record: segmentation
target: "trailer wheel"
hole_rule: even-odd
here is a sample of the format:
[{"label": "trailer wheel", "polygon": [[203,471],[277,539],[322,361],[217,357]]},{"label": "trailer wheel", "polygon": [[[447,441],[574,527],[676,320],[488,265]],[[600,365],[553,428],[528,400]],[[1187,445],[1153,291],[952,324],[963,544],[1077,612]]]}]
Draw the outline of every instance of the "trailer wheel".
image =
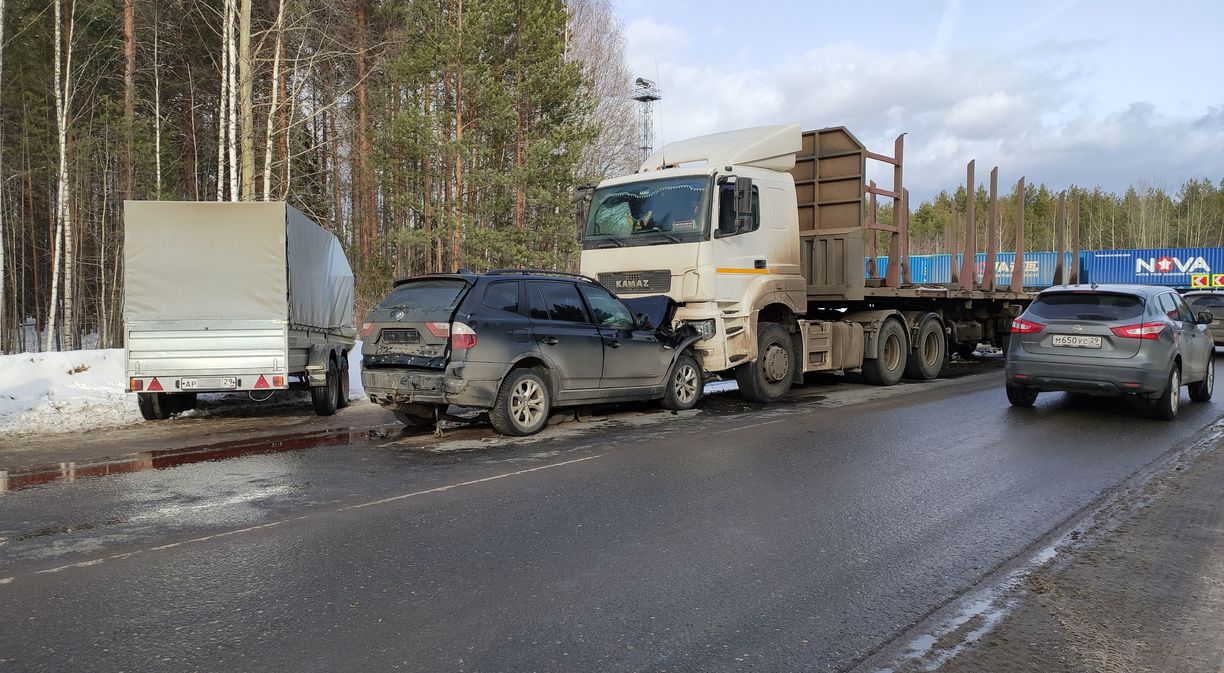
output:
[{"label": "trailer wheel", "polygon": [[735,371],[736,379],[741,394],[746,400],[762,403],[774,402],[782,397],[790,390],[794,368],[797,363],[792,339],[786,329],[777,323],[761,322],[758,326],[758,354],[756,360],[739,366]]},{"label": "trailer wheel", "polygon": [[320,416],[330,416],[336,413],[336,401],[338,396],[339,380],[339,371],[334,359],[330,359],[328,369],[326,373],[326,382],[324,386],[312,387],[311,392],[312,403],[316,414]]},{"label": "trailer wheel", "polygon": [[872,385],[890,386],[896,384],[901,378],[906,369],[908,349],[905,331],[901,324],[893,318],[885,321],[878,336],[877,358],[863,360],[862,373],[865,380]]},{"label": "trailer wheel", "polygon": [[138,393],[138,404],[142,417],[146,420],[164,420],[169,419],[174,412],[173,403],[166,393]]},{"label": "trailer wheel", "polygon": [[349,361],[347,353],[340,356],[339,374],[338,379],[338,393],[336,405],[337,409],[343,409],[350,405],[350,380]]},{"label": "trailer wheel", "polygon": [[905,376],[912,379],[921,380],[931,380],[937,378],[941,372],[947,357],[947,342],[939,320],[933,317],[928,317],[919,328],[914,350],[910,355],[905,366]]}]

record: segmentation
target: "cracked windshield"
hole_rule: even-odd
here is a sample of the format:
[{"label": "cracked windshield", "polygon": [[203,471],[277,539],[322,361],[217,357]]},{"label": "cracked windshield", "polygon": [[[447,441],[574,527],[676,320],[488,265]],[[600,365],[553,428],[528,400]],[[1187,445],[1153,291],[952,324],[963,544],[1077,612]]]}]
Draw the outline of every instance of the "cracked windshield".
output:
[{"label": "cracked windshield", "polygon": [[693,176],[606,187],[595,191],[583,246],[588,249],[595,248],[689,242],[700,240],[705,232],[708,209],[706,203],[709,180],[703,176]]}]

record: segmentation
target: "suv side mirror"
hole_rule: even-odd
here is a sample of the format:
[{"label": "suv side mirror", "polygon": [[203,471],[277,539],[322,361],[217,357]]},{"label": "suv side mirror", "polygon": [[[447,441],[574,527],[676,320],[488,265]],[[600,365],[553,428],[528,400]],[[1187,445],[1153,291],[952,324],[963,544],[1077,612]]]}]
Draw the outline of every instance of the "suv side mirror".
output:
[{"label": "suv side mirror", "polygon": [[635,329],[646,330],[651,330],[655,329],[649,317],[644,313],[637,313],[635,317]]},{"label": "suv side mirror", "polygon": [[1197,321],[1196,319],[1197,324],[1203,324],[1205,325],[1210,324],[1216,319],[1213,313],[1209,311],[1201,311],[1196,315]]}]

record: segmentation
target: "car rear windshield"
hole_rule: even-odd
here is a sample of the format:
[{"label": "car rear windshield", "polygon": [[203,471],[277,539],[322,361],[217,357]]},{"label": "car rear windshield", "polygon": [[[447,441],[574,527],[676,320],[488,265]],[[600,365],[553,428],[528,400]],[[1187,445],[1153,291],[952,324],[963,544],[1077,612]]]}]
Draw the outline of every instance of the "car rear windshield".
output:
[{"label": "car rear windshield", "polygon": [[1224,295],[1202,295],[1198,296],[1186,297],[1194,311],[1201,311],[1205,310],[1210,311],[1214,314],[1224,317]]},{"label": "car rear windshield", "polygon": [[1088,320],[1111,321],[1126,320],[1142,316],[1144,309],[1144,304],[1141,298],[1133,295],[1104,293],[1056,293],[1041,296],[1030,305],[1028,313],[1050,320]]},{"label": "car rear windshield", "polygon": [[448,319],[469,284],[461,279],[446,279],[426,279],[408,282],[394,288],[379,305],[377,309],[384,310],[396,309],[405,311],[406,319],[427,319],[431,320]]}]

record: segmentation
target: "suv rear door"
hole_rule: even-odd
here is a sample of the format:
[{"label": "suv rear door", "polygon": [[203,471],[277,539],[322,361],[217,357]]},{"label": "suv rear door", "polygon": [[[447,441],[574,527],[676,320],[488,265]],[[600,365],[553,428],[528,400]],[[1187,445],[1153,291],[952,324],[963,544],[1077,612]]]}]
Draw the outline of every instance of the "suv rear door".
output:
[{"label": "suv rear door", "polygon": [[603,339],[595,325],[591,322],[575,284],[566,280],[533,280],[526,283],[532,332],[542,353],[556,366],[563,390],[598,389],[603,367]]},{"label": "suv rear door", "polygon": [[[1144,298],[1130,293],[1086,291],[1063,291],[1042,293],[1029,307],[1024,314],[1024,319],[1044,325],[1043,329],[1036,333],[1022,333],[1012,335],[1020,338],[1021,347],[1027,352],[1046,355],[1071,355],[1090,358],[1131,358],[1138,354],[1143,339],[1119,337],[1110,328],[1147,322]],[[1055,344],[1056,336],[1100,337],[1100,347],[1071,347]]]},{"label": "suv rear door", "polygon": [[398,284],[371,312],[363,329],[363,354],[366,366],[394,366],[445,369],[450,337],[450,323],[457,307],[469,290],[470,283],[462,277],[425,277]]}]

